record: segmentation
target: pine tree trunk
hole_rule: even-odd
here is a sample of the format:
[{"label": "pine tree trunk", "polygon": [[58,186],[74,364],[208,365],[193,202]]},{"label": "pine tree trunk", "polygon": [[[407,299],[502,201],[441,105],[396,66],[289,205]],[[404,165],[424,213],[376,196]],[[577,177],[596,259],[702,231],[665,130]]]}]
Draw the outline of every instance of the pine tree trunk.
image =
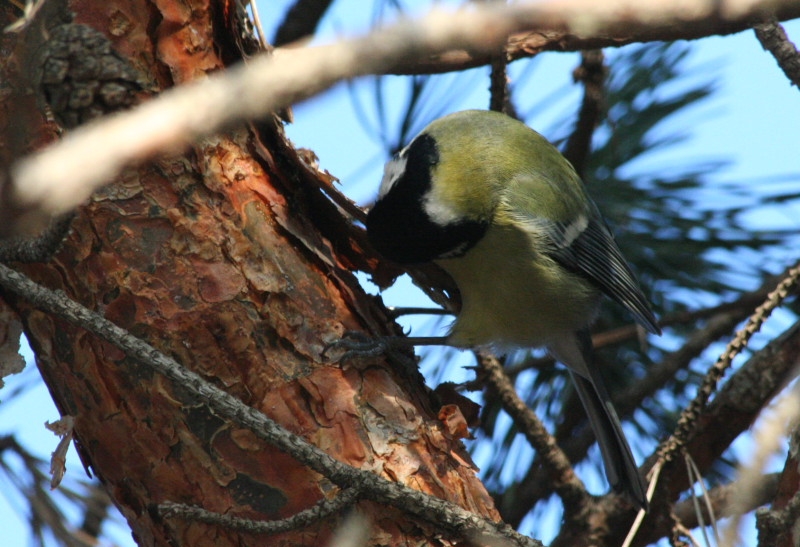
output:
[{"label": "pine tree trunk", "polygon": [[[386,319],[348,271],[360,252],[339,213],[318,190],[330,181],[304,162],[283,137],[280,123],[270,119],[198,142],[191,150],[130,169],[79,209],[61,249],[50,262],[15,266],[45,286],[65,291],[70,297],[114,322],[343,462],[452,501],[476,513],[496,519],[497,515],[460,442],[449,435],[436,417],[437,407],[417,372],[398,370],[379,359],[359,366],[326,362],[322,350],[349,329],[386,332]],[[323,545],[341,521],[341,514],[300,530],[269,537],[244,534],[211,525],[160,516],[153,508],[166,500],[196,505],[215,512],[261,520],[286,518],[337,492],[332,483],[238,426],[220,419],[182,390],[95,336],[29,306],[24,300],[9,298],[37,355],[37,363],[61,414],[75,416],[75,444],[86,468],[100,479],[128,521],[140,545]],[[241,58],[241,27],[231,3],[223,0],[93,1],[72,1],[75,23],[87,24],[106,35],[120,55],[131,61],[154,89],[162,89],[201,77]],[[361,501],[358,508],[372,520],[371,545],[440,544],[440,529],[385,506]],[[55,132],[40,111],[30,111],[27,132],[37,147]],[[14,63],[3,63],[6,76],[13,77]],[[15,103],[31,109],[30,95]]]}]

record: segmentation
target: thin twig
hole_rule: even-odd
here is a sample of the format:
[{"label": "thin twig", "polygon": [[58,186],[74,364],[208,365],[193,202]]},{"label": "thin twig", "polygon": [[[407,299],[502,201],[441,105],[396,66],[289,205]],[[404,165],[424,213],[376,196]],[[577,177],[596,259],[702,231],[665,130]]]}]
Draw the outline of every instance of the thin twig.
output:
[{"label": "thin twig", "polygon": [[[645,511],[643,508],[638,511],[633,523],[627,533],[621,547],[630,547],[640,529],[646,515]],[[652,502],[655,490],[658,484],[661,469],[659,468],[649,475],[649,480],[647,488],[646,497],[649,503]]]},{"label": "thin twig", "polygon": [[604,84],[608,70],[604,63],[604,55],[602,50],[597,49],[582,52],[580,65],[573,73],[574,82],[583,82],[584,88],[583,98],[575,128],[570,136],[563,154],[571,163],[579,175],[583,176],[591,147],[592,137],[604,110],[605,98],[605,88]]},{"label": "thin twig", "polygon": [[[703,509],[706,511],[713,531],[715,544],[718,544],[720,536],[717,524],[718,521],[710,498],[710,494],[703,479],[702,474],[690,454],[685,453],[684,456],[687,468],[687,475],[691,484],[697,483],[701,486],[702,497],[693,494],[689,497],[692,502],[698,522],[698,526],[702,531],[706,546],[711,544],[707,532]],[[703,505],[700,504],[700,499],[703,499]],[[684,525],[684,521],[679,521]]]},{"label": "thin twig", "polygon": [[461,537],[506,542],[517,545],[537,546],[541,543],[521,535],[502,524],[498,524],[446,501],[413,489],[402,484],[391,482],[371,472],[360,470],[340,462],[302,438],[293,434],[260,412],[206,381],[199,375],[184,368],[176,361],[102,317],[67,297],[62,291],[53,291],[37,284],[22,274],[0,263],[0,286],[28,300],[32,305],[89,331],[120,349],[130,357],[151,368],[182,387],[184,391],[202,401],[217,415],[250,430],[259,438],[285,452],[344,489],[356,485],[364,498],[396,507]]},{"label": "thin twig", "polygon": [[0,241],[0,262],[6,263],[15,262],[27,263],[40,262],[47,262],[59,249],[70,228],[74,213],[67,213],[58,218],[54,219],[50,226],[43,232],[35,237],[29,238],[18,237]]},{"label": "thin twig", "polygon": [[733,360],[747,345],[752,336],[758,331],[774,309],[778,307],[797,284],[800,279],[800,263],[791,268],[786,276],[755,311],[745,325],[728,345],[717,361],[708,372],[701,385],[696,396],[689,405],[682,413],[674,434],[658,449],[659,461],[671,461],[679,451],[683,449],[697,426],[697,419],[705,407],[709,398],[716,388],[718,382],[730,366]]},{"label": "thin twig", "polygon": [[507,66],[507,60],[504,53],[493,56],[491,63],[490,84],[490,99],[489,110],[504,113],[512,117],[517,117],[513,109],[510,97],[508,81]]},{"label": "thin twig", "polygon": [[553,487],[562,499],[567,521],[584,511],[591,500],[585,487],[575,473],[570,461],[536,415],[520,398],[497,358],[484,352],[477,352],[477,357],[482,376],[490,390],[500,399],[503,408],[517,425],[536,452],[540,461],[552,478]]},{"label": "thin twig", "polygon": [[267,51],[271,49],[265,35],[261,21],[259,12],[256,0],[248,1],[252,15],[253,22],[260,45],[263,50]]},{"label": "thin twig", "polygon": [[158,505],[158,511],[166,518],[179,518],[201,522],[242,532],[260,534],[274,534],[299,529],[324,519],[356,503],[360,495],[357,488],[343,489],[335,498],[321,500],[311,508],[301,511],[290,517],[278,520],[268,521],[260,521],[236,517],[213,512],[194,506],[170,502],[163,503]]},{"label": "thin twig", "polygon": [[754,26],[754,30],[757,37],[763,48],[771,53],[774,57],[779,66],[787,77],[796,87],[800,88],[800,54],[793,43],[789,39],[785,32],[784,27],[774,20],[769,22],[760,24]]},{"label": "thin twig", "polygon": [[[713,515],[718,519],[723,519],[732,516],[733,501],[741,494],[741,486],[737,481],[708,489],[708,499],[713,509]],[[757,480],[759,487],[745,511],[751,511],[773,499],[777,492],[781,473],[769,473],[762,476]],[[677,518],[688,528],[692,529],[700,526],[702,521],[695,509],[695,505],[693,499],[684,499],[674,504],[673,511]],[[713,518],[707,509],[701,506],[702,514],[702,519]]]}]

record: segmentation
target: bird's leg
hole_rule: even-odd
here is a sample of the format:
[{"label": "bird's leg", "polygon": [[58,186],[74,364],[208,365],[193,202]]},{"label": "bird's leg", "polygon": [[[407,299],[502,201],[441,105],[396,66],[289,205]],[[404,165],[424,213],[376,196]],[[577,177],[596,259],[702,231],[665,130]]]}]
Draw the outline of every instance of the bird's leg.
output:
[{"label": "bird's leg", "polygon": [[412,337],[395,335],[374,337],[368,335],[361,331],[347,331],[341,339],[328,345],[323,352],[323,358],[332,350],[341,350],[345,352],[336,360],[342,362],[356,358],[375,357],[383,355],[396,356],[404,350],[413,350],[413,346],[428,345],[447,345],[446,337]]},{"label": "bird's leg", "polygon": [[405,315],[453,315],[453,312],[443,308],[413,307],[396,307],[392,306],[387,308],[389,312],[389,316],[393,319]]}]

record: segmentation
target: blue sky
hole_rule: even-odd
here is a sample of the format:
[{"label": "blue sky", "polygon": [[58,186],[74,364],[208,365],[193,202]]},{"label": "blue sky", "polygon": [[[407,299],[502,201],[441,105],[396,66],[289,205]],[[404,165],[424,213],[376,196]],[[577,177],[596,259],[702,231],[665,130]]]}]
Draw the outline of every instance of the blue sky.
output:
[{"label": "blue sky", "polygon": [[[784,182],[765,184],[761,181],[790,174],[800,174],[800,137],[797,130],[800,120],[800,96],[780,71],[772,57],[762,50],[753,33],[749,31],[732,36],[709,38],[695,42],[690,64],[703,76],[713,74],[719,88],[714,97],[671,122],[692,133],[688,141],[647,159],[646,169],[678,162],[693,163],[699,159],[730,159],[730,165],[715,175],[716,182],[751,180],[764,189],[788,183]],[[367,203],[376,193],[385,156],[382,149],[357,121],[348,87],[342,84],[324,95],[295,107],[295,123],[286,130],[296,145],[314,150],[319,157],[321,166],[340,178],[345,192],[361,203]],[[57,438],[43,427],[45,420],[58,420],[58,414],[41,382],[21,397],[10,398],[11,393],[24,382],[34,381],[37,374],[31,364],[23,374],[9,379],[0,395],[0,434],[12,433],[33,452],[46,459],[57,444]],[[577,54],[547,54],[542,57],[530,92],[533,97],[546,97],[570,84],[572,70],[577,62]],[[324,39],[367,28],[371,19],[361,0],[337,0],[320,30]],[[0,495],[0,524],[7,546],[27,545],[27,526],[15,511],[25,504],[18,500],[10,503]],[[530,121],[533,127],[544,132],[573,107],[580,93],[574,88],[553,104],[549,112],[540,113]],[[762,214],[751,220],[760,226],[800,229],[800,210],[783,209],[773,214]],[[281,18],[284,7],[292,1],[261,2],[260,9],[268,34]],[[486,80],[476,76],[474,89],[463,103],[453,105],[455,109],[486,107]],[[86,477],[73,449],[68,462],[68,476]],[[132,544],[124,525],[114,529],[113,538],[116,543]],[[800,20],[784,25],[790,36],[800,41]],[[407,287],[399,287],[386,298],[407,301],[409,295]],[[776,271],[793,257],[773,256]],[[369,82],[354,84],[362,92],[369,89]],[[0,480],[0,491],[8,492],[11,487]],[[796,186],[800,180],[799,175],[793,178]],[[417,323],[415,328],[423,328],[425,324]]]}]

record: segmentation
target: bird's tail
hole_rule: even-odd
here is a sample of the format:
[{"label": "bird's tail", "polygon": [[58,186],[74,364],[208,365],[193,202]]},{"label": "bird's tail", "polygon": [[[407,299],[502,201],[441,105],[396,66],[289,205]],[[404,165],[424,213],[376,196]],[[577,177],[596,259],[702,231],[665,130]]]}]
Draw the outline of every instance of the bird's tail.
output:
[{"label": "bird's tail", "polygon": [[605,465],[608,481],[614,490],[625,492],[633,503],[647,511],[648,505],[644,483],[634,460],[631,450],[623,432],[620,421],[612,405],[610,397],[597,371],[590,370],[592,378],[588,379],[571,370],[571,374],[581,401],[587,413],[592,428],[596,436]]},{"label": "bird's tail", "polygon": [[648,506],[645,486],[634,459],[600,372],[592,362],[593,348],[588,330],[582,330],[557,340],[550,344],[549,349],[556,359],[567,365],[598,442],[604,462],[608,481],[614,490],[624,492],[634,504],[647,510]]}]

